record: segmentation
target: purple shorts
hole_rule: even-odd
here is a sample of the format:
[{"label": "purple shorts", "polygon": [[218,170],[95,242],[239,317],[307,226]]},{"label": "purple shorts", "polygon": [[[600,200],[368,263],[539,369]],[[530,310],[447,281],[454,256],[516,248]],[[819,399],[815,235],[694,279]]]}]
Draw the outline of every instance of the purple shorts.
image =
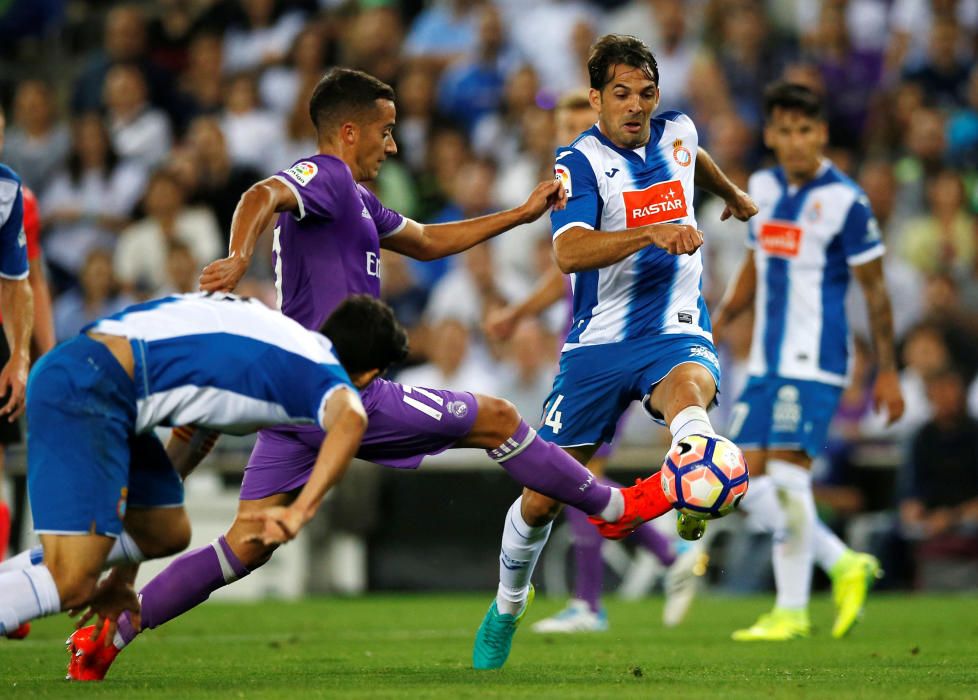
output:
[{"label": "purple shorts", "polygon": [[[368,415],[368,426],[357,455],[361,459],[389,467],[411,469],[418,467],[424,457],[442,452],[450,448],[470,433],[477,415],[477,401],[471,393],[407,386],[377,378],[361,393],[361,398]],[[291,491],[304,485],[308,479],[325,434],[317,428],[284,427],[261,430],[244,473],[240,496],[241,500],[254,500]]]}]

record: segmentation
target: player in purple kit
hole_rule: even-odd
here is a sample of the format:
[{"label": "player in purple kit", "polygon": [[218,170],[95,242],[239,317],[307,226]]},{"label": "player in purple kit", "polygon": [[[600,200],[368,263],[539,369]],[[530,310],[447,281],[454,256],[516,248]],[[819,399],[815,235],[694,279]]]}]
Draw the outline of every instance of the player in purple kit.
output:
[{"label": "player in purple kit", "polygon": [[[257,239],[278,214],[273,243],[276,284],[282,311],[305,326],[314,328],[349,294],[379,295],[379,251],[382,247],[422,260],[444,257],[465,250],[565,203],[563,188],[556,180],[539,184],[521,207],[461,222],[424,226],[387,209],[360,182],[375,179],[384,160],[397,151],[392,132],[396,118],[392,88],[363,72],[334,68],[319,82],[310,100],[310,114],[319,134],[318,153],[251,187],[242,197],[233,217],[229,256],[205,267],[200,284],[205,291],[233,290],[247,270]],[[637,525],[649,518],[642,488],[616,489],[597,482],[590,472],[559,448],[538,438],[508,401],[488,396],[408,386],[377,378],[361,396],[369,421],[358,457],[390,467],[416,468],[424,456],[457,447],[482,448],[520,483],[612,523]],[[282,428],[262,431],[245,470],[238,515],[224,539],[231,545],[226,563],[185,554],[141,590],[143,628],[153,628],[205,601],[212,592],[264,564],[282,539],[266,534],[252,513],[281,504],[308,479],[322,433]],[[123,617],[113,646],[122,648],[140,632]],[[96,649],[88,665],[108,669]],[[528,566],[529,560],[510,562],[515,567]],[[92,634],[89,627],[74,634]]]}]

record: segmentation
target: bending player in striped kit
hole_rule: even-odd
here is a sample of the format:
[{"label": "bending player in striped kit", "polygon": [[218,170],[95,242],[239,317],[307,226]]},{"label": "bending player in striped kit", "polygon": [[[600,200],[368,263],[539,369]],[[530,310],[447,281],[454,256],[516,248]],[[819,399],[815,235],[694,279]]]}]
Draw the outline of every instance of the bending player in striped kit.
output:
[{"label": "bending player in striped kit", "polygon": [[[132,586],[137,569],[127,559],[133,550],[145,557],[173,554],[188,545],[190,529],[184,509],[182,481],[152,431],[157,426],[190,425],[241,435],[275,424],[318,425],[329,432],[318,449],[312,476],[299,495],[254,514],[266,537],[281,541],[292,538],[314,514],[327,490],[341,478],[363,435],[367,418],[357,391],[406,355],[407,337],[387,306],[369,297],[352,297],[315,333],[257,302],[226,294],[177,295],[131,306],[86,328],[84,333],[52,350],[35,366],[27,388],[28,452],[28,485],[35,530],[40,536],[43,562],[30,550],[4,563],[0,575],[0,635],[38,617],[91,606],[86,616],[96,615],[105,622],[102,641],[110,640],[119,616],[138,629],[140,606]],[[223,537],[207,549],[220,572],[232,557]],[[120,564],[97,589],[97,581],[105,563]],[[339,330],[343,325],[356,327],[346,338]],[[343,339],[335,346],[325,335]]]}]

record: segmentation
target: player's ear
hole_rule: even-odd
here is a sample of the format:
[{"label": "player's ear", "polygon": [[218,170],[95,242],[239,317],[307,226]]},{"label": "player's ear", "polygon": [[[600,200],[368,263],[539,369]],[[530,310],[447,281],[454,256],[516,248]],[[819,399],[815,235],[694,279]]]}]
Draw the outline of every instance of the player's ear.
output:
[{"label": "player's ear", "polygon": [[351,381],[358,390],[362,390],[374,380],[380,376],[381,372],[379,369],[373,369],[362,372],[350,374]]},{"label": "player's ear", "polygon": [[600,112],[601,102],[601,94],[599,90],[593,88],[589,88],[589,101],[592,107],[596,112]]},{"label": "player's ear", "polygon": [[340,135],[343,142],[349,145],[353,145],[357,141],[359,134],[359,126],[353,122],[345,122],[341,128]]}]

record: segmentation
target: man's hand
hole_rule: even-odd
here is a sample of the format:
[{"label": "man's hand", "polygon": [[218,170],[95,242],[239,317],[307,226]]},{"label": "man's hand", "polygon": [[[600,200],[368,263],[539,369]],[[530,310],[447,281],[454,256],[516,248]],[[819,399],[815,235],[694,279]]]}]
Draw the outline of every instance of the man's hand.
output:
[{"label": "man's hand", "polygon": [[23,412],[25,407],[24,400],[29,369],[29,363],[27,359],[21,356],[14,356],[8,361],[0,374],[0,397],[9,395],[7,402],[0,410],[0,416],[6,415],[8,422],[15,422]]},{"label": "man's hand", "polygon": [[212,262],[204,268],[199,279],[201,291],[210,292],[232,292],[236,287],[248,269],[248,260],[238,256],[231,256]]},{"label": "man's hand", "polygon": [[672,255],[692,254],[702,245],[704,241],[702,232],[691,226],[680,224],[656,224],[650,226],[653,241],[654,245],[665,250]]},{"label": "man's hand", "polygon": [[507,306],[492,309],[488,312],[483,322],[483,328],[484,332],[489,339],[499,341],[508,339],[514,332],[520,317],[515,307],[511,306]]},{"label": "man's hand", "polygon": [[891,425],[902,417],[905,407],[900,386],[898,373],[894,370],[879,372],[874,385],[873,395],[874,407],[878,413],[885,408],[887,415],[887,425]]},{"label": "man's hand", "polygon": [[254,512],[245,513],[240,516],[242,520],[263,523],[263,530],[261,534],[247,537],[245,541],[249,543],[257,543],[267,545],[276,545],[283,544],[294,539],[307,521],[307,517],[301,510],[294,507],[275,506]]},{"label": "man's hand", "polygon": [[747,193],[735,187],[733,193],[725,199],[726,206],[721,215],[720,220],[724,221],[728,219],[732,216],[741,221],[746,221],[758,213],[758,207]]},{"label": "man's hand", "polygon": [[137,631],[141,628],[140,605],[138,596],[132,583],[120,580],[110,575],[98,585],[96,592],[87,607],[68,611],[72,618],[82,613],[75,627],[79,629],[86,625],[93,617],[98,617],[98,621],[93,632],[92,639],[96,639],[106,623],[110,627],[106,638],[106,645],[111,644],[116,632],[118,617],[128,610],[131,614],[131,623]]},{"label": "man's hand", "polygon": [[547,180],[538,184],[520,208],[522,223],[529,223],[534,221],[551,208],[558,211],[565,208],[567,200],[567,195],[562,183],[558,180]]}]

